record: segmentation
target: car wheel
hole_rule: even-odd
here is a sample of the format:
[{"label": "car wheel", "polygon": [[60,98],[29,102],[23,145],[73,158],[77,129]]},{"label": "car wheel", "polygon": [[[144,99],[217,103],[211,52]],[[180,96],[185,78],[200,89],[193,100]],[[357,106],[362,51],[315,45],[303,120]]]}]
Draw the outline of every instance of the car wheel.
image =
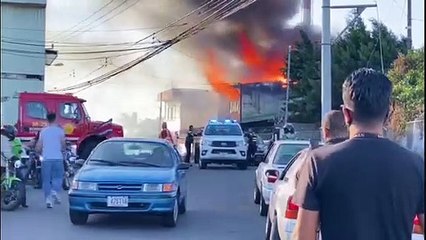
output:
[{"label": "car wheel", "polygon": [[247,165],[249,164],[245,163],[238,163],[237,166],[240,170],[246,170],[248,166]]},{"label": "car wheel", "polygon": [[260,199],[261,195],[259,190],[255,182],[254,191],[253,197],[254,199],[254,203],[256,204],[260,204]]},{"label": "car wheel", "polygon": [[176,197],[174,204],[173,211],[163,216],[163,225],[166,227],[176,227],[178,217],[179,213],[178,199]]},{"label": "car wheel", "polygon": [[200,159],[199,162],[199,168],[202,169],[206,169],[207,168],[207,164]]},{"label": "car wheel", "polygon": [[277,219],[275,215],[271,224],[270,236],[269,240],[281,240],[280,236],[279,235],[277,221]]},{"label": "car wheel", "polygon": [[265,236],[265,240],[270,240],[271,232],[271,228],[272,226],[269,215],[268,214],[266,223]]},{"label": "car wheel", "polygon": [[88,219],[88,215],[87,213],[71,210],[69,211],[70,221],[75,225],[82,225],[86,224]]},{"label": "car wheel", "polygon": [[264,199],[263,196],[261,196],[259,210],[260,216],[267,216],[269,206],[266,204]]},{"label": "car wheel", "polygon": [[184,197],[181,201],[180,205],[179,203],[179,207],[178,211],[179,209],[179,214],[184,214],[186,211],[186,197]]}]

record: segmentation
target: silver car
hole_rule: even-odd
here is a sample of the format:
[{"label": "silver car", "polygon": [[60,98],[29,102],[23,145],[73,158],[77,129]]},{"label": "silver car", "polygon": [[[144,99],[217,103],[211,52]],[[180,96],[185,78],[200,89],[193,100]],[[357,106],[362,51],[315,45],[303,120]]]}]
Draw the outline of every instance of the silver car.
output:
[{"label": "silver car", "polygon": [[273,190],[274,184],[280,174],[285,167],[293,156],[300,151],[310,146],[310,141],[290,140],[279,140],[281,141],[276,141],[268,151],[262,162],[261,161],[255,173],[254,198],[254,203],[259,205],[259,212],[261,216],[266,216],[268,211],[270,199],[271,194]]}]

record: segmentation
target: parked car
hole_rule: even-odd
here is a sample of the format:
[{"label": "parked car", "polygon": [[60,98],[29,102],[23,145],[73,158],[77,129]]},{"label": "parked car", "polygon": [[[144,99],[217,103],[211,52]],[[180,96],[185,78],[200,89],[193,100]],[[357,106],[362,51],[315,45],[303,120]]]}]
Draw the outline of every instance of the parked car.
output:
[{"label": "parked car", "polygon": [[[298,206],[292,203],[293,194],[294,194],[296,186],[296,175],[303,163],[304,156],[302,155],[306,153],[306,150],[302,150],[295,155],[288,163],[287,165],[281,173],[280,176],[276,182],[271,196],[267,219],[266,220],[266,226],[265,239],[284,240],[288,240],[292,239],[293,232],[295,227],[298,213]],[[417,240],[424,239],[423,232],[421,228],[419,220],[418,221],[417,216],[414,220],[413,229],[412,240]],[[319,239],[321,239],[319,231]]]},{"label": "parked car", "polygon": [[86,223],[90,214],[101,213],[144,213],[162,216],[164,225],[168,227],[175,227],[178,219],[178,215],[185,213],[186,209],[187,188],[185,175],[189,165],[182,163],[179,153],[172,145],[163,140],[119,138],[112,138],[101,143],[95,148],[76,175],[69,193],[69,216],[72,223],[76,225],[81,225]]},{"label": "parked car", "polygon": [[301,150],[310,146],[310,141],[290,140],[281,140],[273,143],[273,146],[269,149],[267,154],[256,170],[255,174],[254,197],[254,203],[259,205],[259,212],[261,216],[266,216],[268,211],[270,196],[273,189],[273,185],[278,178],[283,169],[286,167],[290,159],[297,153]]}]

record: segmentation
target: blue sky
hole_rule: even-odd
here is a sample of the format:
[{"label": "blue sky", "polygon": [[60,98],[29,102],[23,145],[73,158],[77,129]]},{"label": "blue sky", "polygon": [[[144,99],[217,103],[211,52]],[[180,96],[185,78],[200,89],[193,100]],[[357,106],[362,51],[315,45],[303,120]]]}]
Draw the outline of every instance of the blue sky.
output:
[{"label": "blue sky", "polygon": [[[377,0],[379,19],[381,21],[397,35],[406,35],[407,15],[407,0]],[[412,17],[413,19],[412,24],[413,46],[417,48],[424,45],[424,1],[420,0],[412,0]],[[333,32],[337,32],[343,29],[346,25],[346,21],[341,21],[348,16],[350,10],[333,9],[331,12],[331,20]],[[320,26],[322,21],[322,14],[321,12],[322,0],[312,0],[313,2],[312,9],[313,7],[313,14],[312,19],[314,24]],[[360,0],[356,1],[350,0],[331,0],[331,5],[343,5],[366,4],[377,3],[373,0]],[[377,9],[371,8],[364,11],[361,16],[366,20],[373,18],[377,20]]]}]

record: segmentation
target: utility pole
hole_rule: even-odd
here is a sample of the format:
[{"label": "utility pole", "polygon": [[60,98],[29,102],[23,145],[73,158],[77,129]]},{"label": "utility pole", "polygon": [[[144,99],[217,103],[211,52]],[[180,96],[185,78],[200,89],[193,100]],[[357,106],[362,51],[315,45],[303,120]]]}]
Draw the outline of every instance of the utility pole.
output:
[{"label": "utility pole", "polygon": [[160,128],[161,130],[162,122],[162,111],[163,95],[162,97],[163,92],[160,92],[160,97],[159,95],[160,100],[159,98],[160,102],[159,115],[159,120]]},{"label": "utility pole", "polygon": [[290,77],[291,59],[291,51],[292,49],[290,44],[288,47],[288,52],[287,69],[287,81],[286,96],[285,109],[284,126],[287,124],[288,118],[288,109],[289,99],[290,83],[291,79]]},{"label": "utility pole", "polygon": [[409,50],[412,49],[412,0],[407,0],[407,47]]},{"label": "utility pole", "polygon": [[321,122],[325,116],[331,109],[332,90],[331,88],[332,84],[331,75],[331,35],[330,4],[330,0],[322,0],[322,25],[321,48]]},{"label": "utility pole", "polygon": [[360,15],[364,9],[372,7],[377,7],[377,4],[350,5],[330,6],[330,0],[322,0],[322,26],[321,49],[321,105],[322,103],[321,112],[321,120],[323,120],[327,112],[331,111],[332,88],[331,90],[332,83],[331,74],[331,34],[330,11],[332,9],[356,9]]},{"label": "utility pole", "polygon": [[243,113],[243,87],[242,83],[238,83],[239,91],[239,119],[240,117],[239,122],[242,123]]}]

